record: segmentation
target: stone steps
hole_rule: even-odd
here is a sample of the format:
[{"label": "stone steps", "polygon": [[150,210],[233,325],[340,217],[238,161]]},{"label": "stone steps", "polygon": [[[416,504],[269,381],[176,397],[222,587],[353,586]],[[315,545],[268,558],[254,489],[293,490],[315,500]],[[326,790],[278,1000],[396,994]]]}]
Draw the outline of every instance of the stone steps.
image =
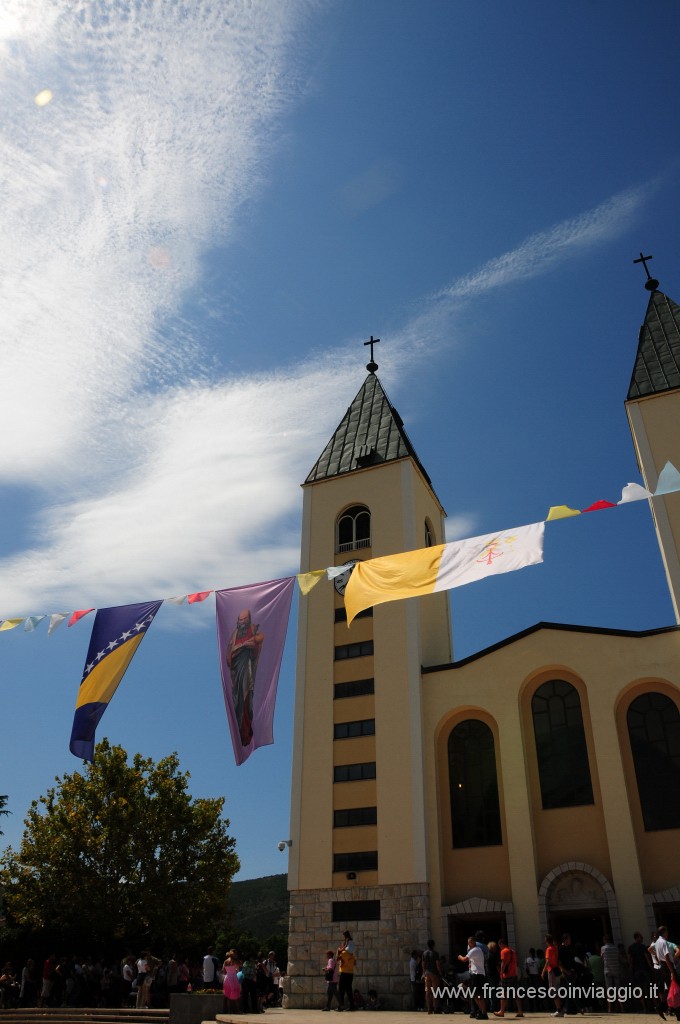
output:
[{"label": "stone steps", "polygon": [[50,1008],[32,1008],[0,1010],[0,1024],[167,1024],[169,1017],[169,1009],[105,1008],[69,1007]]}]

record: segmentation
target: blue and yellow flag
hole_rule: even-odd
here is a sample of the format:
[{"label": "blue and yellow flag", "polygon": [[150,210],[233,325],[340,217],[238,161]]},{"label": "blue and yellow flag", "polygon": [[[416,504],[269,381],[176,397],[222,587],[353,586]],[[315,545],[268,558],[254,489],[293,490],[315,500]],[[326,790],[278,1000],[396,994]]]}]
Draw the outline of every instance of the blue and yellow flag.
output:
[{"label": "blue and yellow flag", "polygon": [[162,601],[99,609],[96,613],[84,671],[78,694],[69,750],[76,756],[89,761],[93,760],[95,731],[100,720],[162,602]]}]

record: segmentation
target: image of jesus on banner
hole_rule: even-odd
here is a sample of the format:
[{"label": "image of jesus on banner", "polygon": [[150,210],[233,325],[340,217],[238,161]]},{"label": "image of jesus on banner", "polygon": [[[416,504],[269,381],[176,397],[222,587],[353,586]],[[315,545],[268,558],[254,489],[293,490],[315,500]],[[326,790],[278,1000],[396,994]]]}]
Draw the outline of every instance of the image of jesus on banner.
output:
[{"label": "image of jesus on banner", "polygon": [[257,667],[265,636],[259,630],[259,625],[252,623],[251,610],[245,609],[239,613],[236,625],[227,645],[226,662],[231,676],[233,705],[242,746],[247,747],[253,738],[253,700]]}]

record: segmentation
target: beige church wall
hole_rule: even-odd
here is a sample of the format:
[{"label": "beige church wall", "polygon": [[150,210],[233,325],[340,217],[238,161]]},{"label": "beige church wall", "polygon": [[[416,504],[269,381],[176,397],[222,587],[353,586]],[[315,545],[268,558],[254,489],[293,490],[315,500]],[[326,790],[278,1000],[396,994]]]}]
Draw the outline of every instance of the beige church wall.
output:
[{"label": "beige church wall", "polygon": [[[666,680],[655,678],[648,678],[635,681],[625,688],[619,697],[616,707],[616,720],[631,815],[636,840],[644,891],[652,893],[678,886],[680,879],[677,857],[669,857],[669,849],[680,849],[680,829],[668,829],[645,832],[626,717],[630,705],[641,693],[656,692],[666,694],[680,709],[680,690]],[[668,797],[674,799],[672,785]]]},{"label": "beige church wall", "polygon": [[[334,829],[333,853],[339,853],[372,850],[377,850],[377,826],[359,826]],[[363,885],[365,872],[361,871],[361,880]]]},{"label": "beige church wall", "polygon": [[332,726],[331,732],[325,741],[333,746],[333,765],[353,764],[376,761],[376,744],[374,736],[370,736],[333,740]]},{"label": "beige church wall", "polygon": [[[418,599],[420,626],[421,658],[424,665],[447,664],[453,657],[450,606],[448,591]],[[413,495],[415,533],[412,544],[407,537],[404,549],[425,547],[425,521],[429,521],[433,531],[435,544],[441,544],[446,542],[444,523],[446,514],[434,494],[428,487],[418,469],[407,460],[401,464],[403,475],[410,474],[412,478],[411,486],[404,488],[406,494]]]},{"label": "beige church wall", "polygon": [[356,721],[375,717],[374,699],[373,695],[362,695],[364,696],[343,698],[338,699],[333,701],[333,718],[334,722]]},{"label": "beige church wall", "polygon": [[[326,531],[315,529],[310,550],[310,569],[320,569],[332,564],[341,564],[346,559],[358,557],[376,557],[404,550],[404,535],[410,524],[404,524],[402,502],[402,466],[405,462],[411,467],[410,460],[400,460],[324,480],[323,484],[306,485],[305,489],[311,492],[311,520],[329,524]],[[340,513],[355,504],[367,505],[371,513],[371,548],[335,555],[335,524]],[[410,532],[414,539],[413,547],[424,546],[421,537],[416,541],[415,529],[411,527]],[[408,518],[410,522],[414,521],[415,510],[412,505]],[[413,493],[417,486],[414,480]]]},{"label": "beige church wall", "polygon": [[[471,896],[486,895],[478,891],[491,880],[484,859],[472,864],[463,886],[452,869],[447,763],[443,751],[453,718],[488,715],[496,724],[496,756],[502,779],[504,842],[507,836],[510,894],[515,909],[517,943],[531,944],[538,933],[537,892],[546,874],[559,865],[572,862],[588,864],[602,873],[615,890],[623,935],[645,925],[644,888],[615,713],[616,700],[631,682],[645,675],[653,663],[674,687],[680,682],[680,632],[674,630],[648,637],[634,637],[555,629],[543,628],[457,668],[423,674],[424,729],[435,741],[425,759],[425,790],[428,795],[428,839],[432,905],[447,904],[449,884]],[[526,715],[525,699],[547,678],[567,678],[580,692],[596,804],[588,807],[542,811],[540,804],[532,723]],[[485,858],[489,848],[478,849],[479,858]]]},{"label": "beige church wall", "polygon": [[374,614],[376,688],[375,693],[376,729],[375,743],[377,770],[376,788],[378,805],[379,865],[380,882],[385,885],[425,881],[426,864],[424,850],[424,813],[422,793],[422,746],[420,664],[418,653],[418,609],[416,600],[394,602],[376,608]]},{"label": "beige church wall", "polygon": [[[488,714],[476,707],[466,707],[458,709],[439,724],[435,742],[437,763],[439,818],[441,824],[440,833],[440,855],[442,866],[442,904],[453,904],[472,895],[492,900],[509,900],[511,890],[504,809],[503,782],[500,772],[498,751],[499,745],[497,722]],[[494,736],[496,767],[501,815],[501,831],[504,841],[502,845],[455,849],[452,844],[452,828],[449,783],[448,752],[448,739],[452,729],[462,721],[471,718],[479,719],[489,726]]]},{"label": "beige church wall", "polygon": [[377,806],[376,780],[359,780],[352,782],[337,783],[333,785],[333,809],[343,809],[366,806]]},{"label": "beige church wall", "polygon": [[[540,881],[558,864],[571,861],[586,862],[601,871],[608,879],[611,875],[611,866],[603,814],[597,759],[593,735],[587,688],[582,680],[567,666],[554,663],[548,667],[543,667],[523,682],[519,694],[528,785],[531,798],[537,877]],[[574,686],[579,695],[588,755],[594,804],[574,807],[543,809],[531,706],[533,696],[543,683],[558,678]]]},{"label": "beige church wall", "polygon": [[[336,645],[340,645],[373,639],[373,617],[355,619],[349,627],[349,629],[346,622],[339,622],[334,625],[334,641]],[[336,606],[345,606],[340,600]],[[352,661],[355,659],[347,659],[346,660]]]},{"label": "beige church wall", "polygon": [[[292,808],[291,820],[294,843],[289,866],[292,888],[324,888],[332,885],[332,828],[318,829],[318,822],[332,820],[333,780],[333,691],[334,673],[333,652],[334,638],[333,591],[331,587],[320,585],[299,601],[299,615],[301,638],[305,634],[313,641],[306,646],[300,641],[298,648],[298,682],[296,688],[296,748],[294,752]],[[306,678],[304,689],[299,680]]]},{"label": "beige church wall", "polygon": [[[335,662],[332,671],[333,682],[344,682],[374,677],[374,660],[372,655],[353,659],[346,659]],[[347,643],[354,642],[354,638],[349,632],[346,639]],[[352,698],[341,698],[341,703]],[[330,696],[333,697],[333,691],[331,686]]]}]

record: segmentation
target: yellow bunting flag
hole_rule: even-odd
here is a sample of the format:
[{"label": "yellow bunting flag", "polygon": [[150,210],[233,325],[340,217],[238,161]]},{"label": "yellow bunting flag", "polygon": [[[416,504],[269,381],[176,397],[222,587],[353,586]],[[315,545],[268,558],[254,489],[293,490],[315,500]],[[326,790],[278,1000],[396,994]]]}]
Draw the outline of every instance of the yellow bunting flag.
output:
[{"label": "yellow bunting flag", "polygon": [[326,569],[322,570],[317,570],[298,574],[297,579],[300,590],[303,595],[307,595],[319,581],[322,578],[326,576]]},{"label": "yellow bunting flag", "polygon": [[15,628],[24,621],[24,617],[20,618],[13,618],[7,619],[1,622],[0,627],[0,631],[5,631],[10,630]]},{"label": "yellow bunting flag", "polygon": [[546,521],[550,521],[580,515],[582,511],[573,509],[566,505],[561,505],[550,507],[546,520]]}]

